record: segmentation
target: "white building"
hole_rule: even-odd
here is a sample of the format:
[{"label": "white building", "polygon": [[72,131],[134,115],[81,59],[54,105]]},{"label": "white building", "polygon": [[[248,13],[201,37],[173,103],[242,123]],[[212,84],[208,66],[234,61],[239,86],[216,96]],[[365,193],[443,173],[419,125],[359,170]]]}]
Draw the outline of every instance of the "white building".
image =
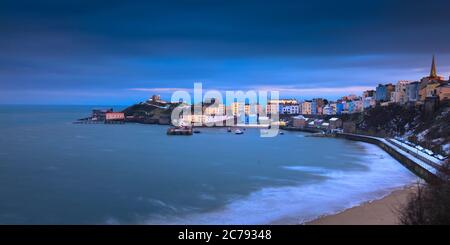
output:
[{"label": "white building", "polygon": [[298,104],[292,104],[290,105],[281,105],[281,112],[284,114],[299,114],[301,110],[300,109],[300,105]]},{"label": "white building", "polygon": [[375,107],[376,103],[376,102],[375,98],[371,97],[366,97],[365,99],[364,97],[363,104],[363,108],[366,109],[371,107]]},{"label": "white building", "polygon": [[408,102],[407,91],[407,87],[410,82],[408,81],[398,81],[398,82],[395,87],[395,91],[392,94],[391,101],[397,103],[403,104],[407,102]]},{"label": "white building", "polygon": [[359,99],[360,100],[357,100],[353,101],[354,105],[353,112],[362,112],[364,107],[363,106],[363,101]]},{"label": "white building", "polygon": [[336,113],[335,109],[329,104],[328,104],[324,106],[323,109],[323,114],[326,115],[335,115]]}]

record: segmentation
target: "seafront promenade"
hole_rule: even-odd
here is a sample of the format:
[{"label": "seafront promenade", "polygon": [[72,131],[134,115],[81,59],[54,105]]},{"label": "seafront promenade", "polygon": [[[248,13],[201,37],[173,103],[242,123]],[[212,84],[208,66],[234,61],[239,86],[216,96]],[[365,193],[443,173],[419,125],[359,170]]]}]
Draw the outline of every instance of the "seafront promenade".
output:
[{"label": "seafront promenade", "polygon": [[423,179],[427,182],[431,183],[435,183],[441,181],[438,175],[439,169],[442,166],[443,162],[427,158],[421,154],[417,152],[410,150],[406,149],[393,139],[382,138],[378,137],[355,134],[345,133],[336,133],[335,136],[339,138],[344,138],[349,140],[362,141],[368,143],[374,144],[380,147],[412,172],[417,176]]}]

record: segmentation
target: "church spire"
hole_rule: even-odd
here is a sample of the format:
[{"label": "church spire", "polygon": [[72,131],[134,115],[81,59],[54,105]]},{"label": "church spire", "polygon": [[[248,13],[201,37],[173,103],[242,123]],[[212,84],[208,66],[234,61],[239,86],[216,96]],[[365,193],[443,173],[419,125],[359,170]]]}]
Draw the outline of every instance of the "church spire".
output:
[{"label": "church spire", "polygon": [[431,69],[430,73],[430,77],[434,78],[437,77],[436,68],[434,55],[433,54]]}]

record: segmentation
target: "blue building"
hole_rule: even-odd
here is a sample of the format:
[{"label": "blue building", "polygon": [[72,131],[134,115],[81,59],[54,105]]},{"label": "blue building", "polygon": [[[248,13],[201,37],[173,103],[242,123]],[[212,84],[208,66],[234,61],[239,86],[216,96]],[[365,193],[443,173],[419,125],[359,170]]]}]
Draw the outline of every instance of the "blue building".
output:
[{"label": "blue building", "polygon": [[336,107],[336,114],[339,115],[341,114],[344,109],[344,104],[341,102],[337,102]]},{"label": "blue building", "polygon": [[387,97],[386,86],[381,84],[379,84],[376,88],[376,96],[375,94],[376,101],[385,101]]},{"label": "blue building", "polygon": [[380,102],[385,101],[389,101],[391,96],[391,93],[395,91],[395,86],[391,84],[385,84],[387,85],[379,84],[376,88],[375,97],[376,101]]},{"label": "blue building", "polygon": [[351,113],[353,112],[355,108],[354,109],[355,105],[353,101],[348,101],[346,102],[347,104],[348,112]]},{"label": "blue building", "polygon": [[311,113],[312,115],[316,115],[318,113],[317,108],[317,101],[313,99],[311,103]]},{"label": "blue building", "polygon": [[407,101],[412,102],[418,101],[419,99],[419,95],[420,83],[418,82],[412,82],[406,85],[406,97]]}]

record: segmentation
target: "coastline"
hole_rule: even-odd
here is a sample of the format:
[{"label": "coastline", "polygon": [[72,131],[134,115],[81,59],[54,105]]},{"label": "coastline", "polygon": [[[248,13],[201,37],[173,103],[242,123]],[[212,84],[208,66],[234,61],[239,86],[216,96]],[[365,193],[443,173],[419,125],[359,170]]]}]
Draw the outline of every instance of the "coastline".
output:
[{"label": "coastline", "polygon": [[[397,210],[407,202],[409,195],[416,191],[416,184],[411,184],[403,187],[403,188],[395,190],[380,199],[377,199],[362,203],[359,205],[346,209],[334,214],[324,215],[312,220],[301,224],[306,225],[399,225]],[[274,222],[273,224],[296,224],[291,217]]]}]

